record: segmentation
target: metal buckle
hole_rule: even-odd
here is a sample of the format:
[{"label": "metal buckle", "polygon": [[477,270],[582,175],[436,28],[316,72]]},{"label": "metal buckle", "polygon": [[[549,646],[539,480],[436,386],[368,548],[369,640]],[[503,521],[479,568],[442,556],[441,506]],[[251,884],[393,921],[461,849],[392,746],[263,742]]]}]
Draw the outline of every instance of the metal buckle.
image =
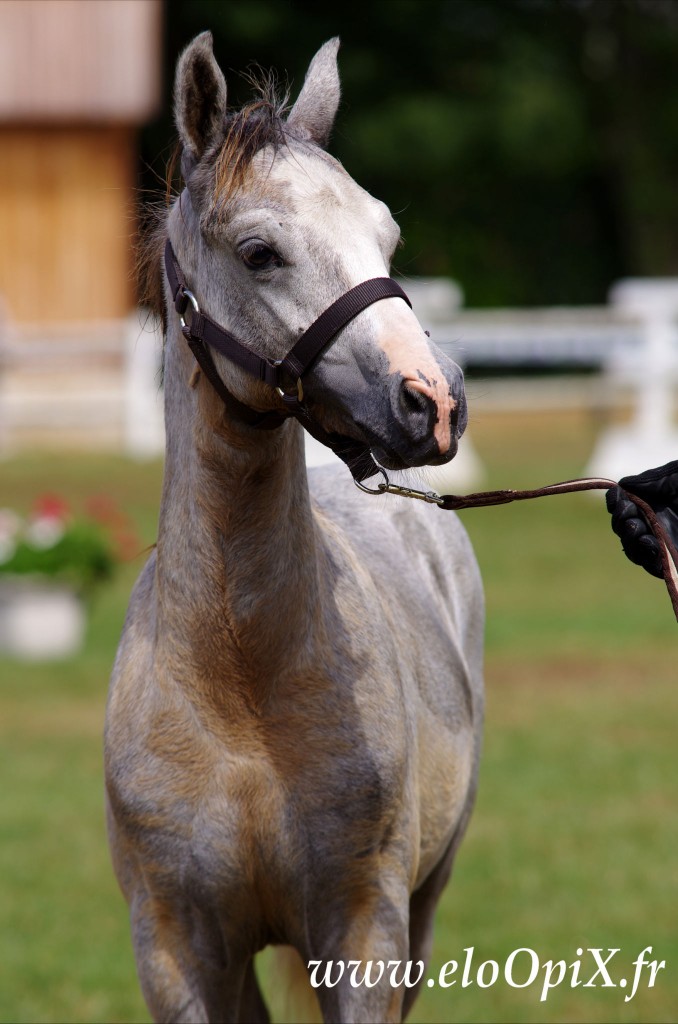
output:
[{"label": "metal buckle", "polygon": [[[190,303],[195,313],[200,313],[200,309],[197,301],[193,293],[190,290],[183,288],[183,295]],[[187,324],[182,312],[180,315],[180,324],[183,332],[190,331],[190,325]]]},{"label": "metal buckle", "polygon": [[362,483],[354,479],[355,484],[362,492],[372,495],[387,494],[393,494],[407,498],[411,498],[433,504],[441,505],[444,503],[444,499],[434,491],[424,491],[390,483],[388,476],[383,467],[374,464],[383,477],[383,481],[375,488],[371,488],[367,487]]},{"label": "metal buckle", "polygon": [[[295,401],[301,404],[304,396],[303,387],[301,377],[298,377],[296,381],[296,397],[293,393],[287,392],[280,386],[275,386],[275,390],[281,398],[287,402],[291,402]],[[278,367],[282,365],[283,361],[282,359],[273,361],[273,366]]]}]

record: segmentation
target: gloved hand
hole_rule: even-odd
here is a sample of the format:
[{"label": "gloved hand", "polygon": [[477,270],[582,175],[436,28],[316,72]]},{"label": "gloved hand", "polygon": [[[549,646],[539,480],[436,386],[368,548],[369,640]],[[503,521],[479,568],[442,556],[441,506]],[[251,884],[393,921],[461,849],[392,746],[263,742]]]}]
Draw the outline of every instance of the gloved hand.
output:
[{"label": "gloved hand", "polygon": [[634,476],[628,476],[621,479],[618,487],[611,488],[606,494],[607,507],[612,517],[612,528],[621,539],[623,550],[630,560],[658,578],[664,578],[659,543],[652,533],[639,508],[622,493],[621,487],[636,495],[652,507],[674,546],[678,549],[678,460]]}]

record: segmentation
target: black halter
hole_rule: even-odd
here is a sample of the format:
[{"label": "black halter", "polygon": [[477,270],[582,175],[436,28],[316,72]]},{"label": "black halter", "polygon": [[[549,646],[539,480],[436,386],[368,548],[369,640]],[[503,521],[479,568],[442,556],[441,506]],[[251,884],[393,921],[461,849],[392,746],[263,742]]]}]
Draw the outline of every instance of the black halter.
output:
[{"label": "black halter", "polygon": [[[343,435],[326,432],[311,419],[303,402],[303,377],[338,333],[356,316],[373,303],[389,297],[403,298],[411,307],[409,299],[399,284],[390,278],[373,278],[355,286],[330,305],[301,336],[282,360],[272,362],[258,355],[200,310],[194,295],[188,288],[169,240],[165,244],[165,267],[176,311],[181,319],[181,329],[201,369],[230,412],[251,426],[260,429],[276,429],[289,417],[296,417],[310,434],[332,450],[347,464],[356,480],[361,481],[374,474],[378,469],[370,454],[369,447]],[[258,412],[238,401],[228,390],[218,373],[208,346],[216,349],[255,378],[275,389],[285,404],[285,411]],[[192,311],[189,323],[183,318],[190,303]]]}]

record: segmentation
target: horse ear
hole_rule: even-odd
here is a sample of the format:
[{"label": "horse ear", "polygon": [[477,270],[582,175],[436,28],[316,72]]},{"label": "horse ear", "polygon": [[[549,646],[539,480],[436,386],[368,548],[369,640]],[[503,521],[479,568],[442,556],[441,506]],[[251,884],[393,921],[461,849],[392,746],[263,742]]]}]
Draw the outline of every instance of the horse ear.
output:
[{"label": "horse ear", "polygon": [[309,66],[301,92],[288,117],[288,125],[293,129],[306,134],[314,141],[323,147],[327,144],[337,112],[340,98],[340,85],[337,62],[337,54],[340,44],[339,38],[335,37],[324,44],[316,54]]},{"label": "horse ear", "polygon": [[223,74],[214,57],[212,34],[208,30],[199,35],[185,48],[178,61],[175,82],[175,119],[182,144],[194,159],[200,159],[208,147],[216,143],[223,134],[226,111],[227,89]]}]

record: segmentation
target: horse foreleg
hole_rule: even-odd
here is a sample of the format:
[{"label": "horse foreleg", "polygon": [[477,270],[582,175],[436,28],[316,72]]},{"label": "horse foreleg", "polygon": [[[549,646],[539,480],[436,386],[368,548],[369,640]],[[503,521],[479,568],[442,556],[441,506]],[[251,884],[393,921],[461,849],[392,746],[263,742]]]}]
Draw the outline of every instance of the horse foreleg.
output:
[{"label": "horse foreleg", "polygon": [[254,968],[254,962],[252,958],[247,966],[244,979],[240,1003],[239,1020],[242,1024],[269,1024],[270,1016],[259,987]]},{"label": "horse foreleg", "polygon": [[[457,850],[463,837],[468,819],[468,812],[463,818],[443,856],[420,887],[412,895],[410,902],[409,935],[410,941],[410,960],[421,961],[427,966],[430,958],[433,941],[434,917],[438,902],[449,879]],[[426,977],[425,970],[417,983],[405,991],[403,1002],[403,1021],[407,1017],[418,995]]]},{"label": "horse foreleg", "polygon": [[209,1019],[205,996],[178,930],[169,913],[145,893],[136,895],[130,903],[131,928],[137,969],[143,995],[154,1022],[171,1022],[175,1024],[207,1024]]},{"label": "horse foreleg", "polygon": [[145,893],[135,895],[130,903],[132,934],[138,973],[143,994],[154,1021],[175,1024],[237,1024],[241,1021],[264,1024],[269,1020],[250,962],[230,963],[217,936],[206,928],[184,925],[178,909]]},{"label": "horse foreleg", "polygon": [[320,972],[330,983],[318,986],[316,993],[325,1022],[337,1024],[398,1024],[402,1019],[403,985],[392,983],[392,971],[388,964],[395,962],[404,965],[408,955],[408,910],[406,894],[398,907],[385,897],[363,914],[354,917],[341,941],[324,944],[325,952],[321,960]]}]

